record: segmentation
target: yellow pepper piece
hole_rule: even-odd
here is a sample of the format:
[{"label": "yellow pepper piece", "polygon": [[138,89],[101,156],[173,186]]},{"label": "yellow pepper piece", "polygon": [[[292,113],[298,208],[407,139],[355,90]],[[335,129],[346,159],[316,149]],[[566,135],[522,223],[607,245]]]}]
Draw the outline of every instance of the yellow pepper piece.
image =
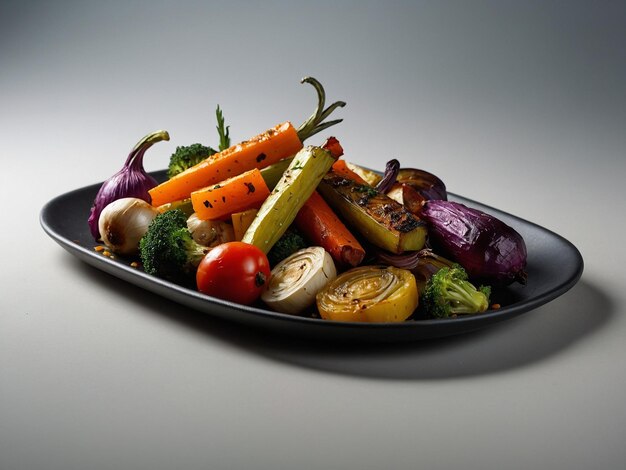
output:
[{"label": "yellow pepper piece", "polygon": [[233,213],[231,216],[236,241],[241,241],[246,231],[256,216],[258,210],[254,208],[241,212]]}]

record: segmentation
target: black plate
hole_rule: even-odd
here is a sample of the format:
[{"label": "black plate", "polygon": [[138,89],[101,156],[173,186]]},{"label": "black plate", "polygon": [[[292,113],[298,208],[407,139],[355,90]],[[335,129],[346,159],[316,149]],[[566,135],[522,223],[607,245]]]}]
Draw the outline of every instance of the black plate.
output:
[{"label": "black plate", "polygon": [[[244,306],[213,298],[144,273],[139,269],[131,267],[129,260],[108,258],[94,250],[95,243],[88,228],[87,221],[91,205],[101,183],[76,190],[59,196],[47,203],[40,213],[41,224],[46,233],[73,255],[95,267],[147,290],[199,311],[255,327],[267,328],[275,332],[321,339],[334,339],[354,341],[381,341],[390,342],[416,340],[446,336],[469,332],[516,316],[534,309],[565,293],[579,280],[583,270],[583,260],[578,250],[564,238],[542,227],[498,210],[452,194],[451,199],[494,215],[520,232],[526,242],[528,254],[528,282],[526,286],[516,285],[494,291],[492,300],[501,304],[502,308],[478,315],[446,319],[417,319],[399,323],[370,323],[332,322],[314,318],[297,317],[260,308]],[[165,171],[152,173],[161,182],[165,177]]]}]

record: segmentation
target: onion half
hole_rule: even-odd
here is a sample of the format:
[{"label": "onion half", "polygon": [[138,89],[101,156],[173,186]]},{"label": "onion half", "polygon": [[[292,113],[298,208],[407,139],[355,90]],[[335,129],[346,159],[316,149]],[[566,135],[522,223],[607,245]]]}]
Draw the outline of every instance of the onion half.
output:
[{"label": "onion half", "polygon": [[298,314],[304,311],[315,302],[316,294],[332,279],[337,275],[335,266],[331,256],[321,247],[310,247],[299,250],[276,265],[272,271],[267,290],[262,294],[261,299],[272,309],[283,313]]},{"label": "onion half", "polygon": [[322,318],[337,321],[366,322],[401,322],[407,319],[418,306],[418,291],[415,278],[410,271],[389,266],[362,266],[345,272],[326,285],[324,289],[317,295],[317,306]]}]

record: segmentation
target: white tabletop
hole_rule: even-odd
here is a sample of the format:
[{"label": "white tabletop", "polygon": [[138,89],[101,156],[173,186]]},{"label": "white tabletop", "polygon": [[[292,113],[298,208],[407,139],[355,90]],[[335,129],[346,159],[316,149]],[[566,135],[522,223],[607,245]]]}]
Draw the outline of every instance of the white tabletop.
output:
[{"label": "white tabletop", "polygon": [[[0,171],[2,268],[0,272],[0,467],[4,469],[445,469],[615,469],[626,463],[626,317],[623,178],[626,174],[626,37],[624,4],[461,2],[267,2],[261,7],[245,2],[108,2],[5,2],[0,9]],[[390,157],[439,175],[453,192],[519,216],[564,236],[582,252],[586,267],[580,282],[562,297],[527,314],[476,333],[436,341],[357,347],[271,336],[196,312],[134,287],[78,261],[46,236],[37,220],[43,204],[59,194],[103,180],[115,173],[136,141],[151,130],[168,129],[172,141],[155,145],[145,156],[147,170],[163,169],[176,146],[195,142],[216,143],[213,109],[222,106],[233,140],[243,140],[287,119],[300,124],[315,108],[315,92],[298,80],[310,74],[325,84],[329,101],[343,99],[349,104],[336,113],[345,120],[331,132],[341,140],[349,160],[380,169]]]}]

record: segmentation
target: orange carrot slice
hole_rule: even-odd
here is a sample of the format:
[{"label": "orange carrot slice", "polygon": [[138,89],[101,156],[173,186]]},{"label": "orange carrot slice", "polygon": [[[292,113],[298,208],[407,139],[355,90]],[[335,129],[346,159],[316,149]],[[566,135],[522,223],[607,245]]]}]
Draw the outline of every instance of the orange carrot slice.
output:
[{"label": "orange carrot slice", "polygon": [[241,174],[254,168],[264,168],[298,152],[303,146],[296,130],[291,123],[285,122],[256,136],[213,155],[202,162],[158,185],[149,191],[153,206],[158,206],[189,197],[192,192],[217,183],[231,177]]},{"label": "orange carrot slice", "polygon": [[344,177],[355,181],[360,184],[369,185],[364,179],[351,169],[348,166],[345,160],[338,159],[333,165],[332,169],[335,173],[340,175]]},{"label": "orange carrot slice", "polygon": [[269,195],[270,191],[265,182],[259,170],[256,168],[213,185],[191,193],[191,199],[194,211],[200,220],[212,220],[221,219],[234,213],[242,211],[253,207],[258,208]]},{"label": "orange carrot slice", "polygon": [[295,221],[297,227],[314,245],[321,246],[330,254],[337,264],[343,267],[354,267],[361,263],[365,255],[365,250],[351,233],[317,191],[315,190],[297,214]]}]

